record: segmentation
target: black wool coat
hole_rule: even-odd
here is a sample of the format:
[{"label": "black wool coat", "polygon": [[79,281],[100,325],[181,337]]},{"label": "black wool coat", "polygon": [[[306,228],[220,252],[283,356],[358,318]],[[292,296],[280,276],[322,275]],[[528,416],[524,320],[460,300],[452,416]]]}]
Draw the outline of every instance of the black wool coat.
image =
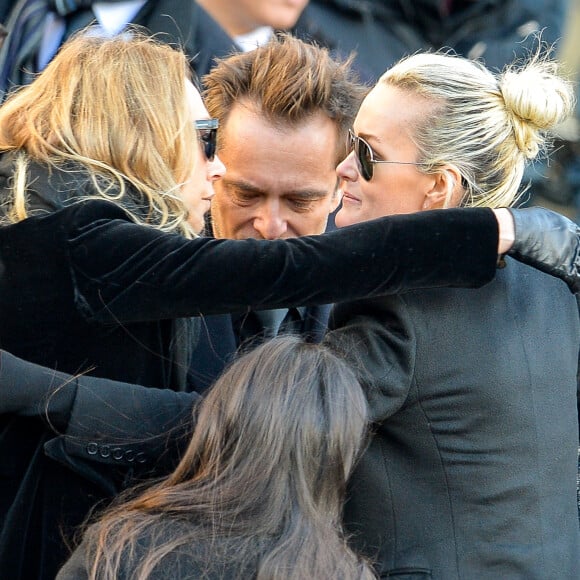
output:
[{"label": "black wool coat", "polygon": [[508,258],[507,265],[488,286],[473,291],[438,289],[404,292],[399,295],[338,305],[330,322],[335,328],[325,340],[338,346],[358,368],[366,390],[375,425],[372,440],[350,479],[345,521],[355,546],[376,560],[382,577],[443,580],[475,579],[480,580],[575,580],[580,578],[580,538],[576,492],[578,437],[578,361],[580,345],[580,321],[576,299],[562,282]]}]

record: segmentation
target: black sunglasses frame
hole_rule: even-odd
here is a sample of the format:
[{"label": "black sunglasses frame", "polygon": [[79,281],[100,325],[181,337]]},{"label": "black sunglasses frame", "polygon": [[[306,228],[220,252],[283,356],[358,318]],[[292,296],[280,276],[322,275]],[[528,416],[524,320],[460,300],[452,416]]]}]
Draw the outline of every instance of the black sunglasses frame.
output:
[{"label": "black sunglasses frame", "polygon": [[217,146],[217,133],[219,125],[219,120],[214,118],[211,119],[195,120],[194,123],[195,128],[198,134],[198,137],[203,146],[204,155],[209,162],[213,161],[215,157]]},{"label": "black sunglasses frame", "polygon": [[374,165],[379,163],[392,164],[413,165],[417,166],[421,164],[414,162],[406,162],[383,160],[375,160],[373,148],[362,138],[356,135],[350,128],[347,137],[347,154],[354,150],[358,170],[362,177],[368,182],[372,179],[374,172]]}]

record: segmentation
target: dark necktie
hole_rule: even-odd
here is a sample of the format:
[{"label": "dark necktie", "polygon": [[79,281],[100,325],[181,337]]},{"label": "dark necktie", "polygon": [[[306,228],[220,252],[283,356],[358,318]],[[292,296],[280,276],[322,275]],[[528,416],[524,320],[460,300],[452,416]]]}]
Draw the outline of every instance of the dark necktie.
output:
[{"label": "dark necktie", "polygon": [[288,309],[279,309],[256,311],[249,311],[239,316],[233,316],[234,329],[239,339],[240,346],[248,348],[252,348],[270,338],[277,336],[278,334],[297,333],[301,332],[302,322],[302,317],[298,308],[290,308]]},{"label": "dark necktie", "polygon": [[302,316],[299,309],[295,307],[290,307],[288,310],[278,329],[278,334],[297,334],[301,332],[302,328]]},{"label": "dark necktie", "polygon": [[[73,32],[83,27],[93,19],[91,8],[93,1],[89,0],[19,0],[12,9],[5,25],[7,31],[7,35],[0,50],[0,103],[4,100],[9,87],[27,84],[33,79],[33,75],[37,72],[37,60],[38,52],[43,36],[47,15],[52,12],[66,18],[67,24],[66,38]],[[113,3],[125,0],[105,0]]]}]

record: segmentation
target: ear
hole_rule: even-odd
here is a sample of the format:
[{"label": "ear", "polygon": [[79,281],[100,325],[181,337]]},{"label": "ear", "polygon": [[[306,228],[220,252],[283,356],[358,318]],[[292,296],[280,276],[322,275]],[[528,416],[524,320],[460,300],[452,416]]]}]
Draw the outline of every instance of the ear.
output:
[{"label": "ear", "polygon": [[434,180],[431,188],[425,195],[424,201],[422,209],[441,209],[458,206],[461,200],[463,193],[462,181],[461,174],[456,166],[452,165],[447,165],[440,169],[437,173],[433,175]]}]

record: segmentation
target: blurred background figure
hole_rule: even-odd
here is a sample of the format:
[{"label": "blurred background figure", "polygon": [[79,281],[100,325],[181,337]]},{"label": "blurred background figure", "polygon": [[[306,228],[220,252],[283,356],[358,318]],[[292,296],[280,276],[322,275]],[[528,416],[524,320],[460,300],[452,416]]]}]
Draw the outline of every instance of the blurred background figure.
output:
[{"label": "blurred background figure", "polygon": [[356,51],[360,67],[366,70],[373,82],[387,69],[402,57],[420,51],[449,47],[462,56],[474,59],[481,58],[490,69],[498,69],[529,52],[538,43],[532,33],[542,31],[542,40],[550,45],[556,43],[562,36],[569,0],[311,0],[298,25],[309,22],[310,27],[317,27],[328,43],[342,52]]},{"label": "blurred background figure", "polygon": [[308,0],[197,0],[199,4],[218,22],[241,50],[247,51],[262,45],[268,41],[276,30],[288,30],[294,27],[302,12],[308,3]]},{"label": "blurred background figure", "polygon": [[15,85],[28,84],[36,73],[42,71],[55,54],[62,43],[79,30],[93,22],[99,34],[112,36],[127,28],[129,24],[140,25],[163,41],[180,46],[188,56],[193,69],[199,76],[209,72],[215,57],[223,57],[236,50],[236,46],[227,34],[199,4],[191,0],[109,0],[98,2],[87,0],[20,0],[0,2],[0,18],[9,34],[0,52],[0,92],[3,101],[5,91]]},{"label": "blurred background figure", "polygon": [[575,87],[577,102],[574,116],[560,126],[556,136],[554,152],[549,161],[542,169],[541,178],[536,178],[534,185],[534,203],[545,205],[561,211],[578,222],[580,221],[580,106],[578,102],[578,91],[580,76],[580,0],[571,0],[569,7],[569,11],[558,52],[558,56]]}]

